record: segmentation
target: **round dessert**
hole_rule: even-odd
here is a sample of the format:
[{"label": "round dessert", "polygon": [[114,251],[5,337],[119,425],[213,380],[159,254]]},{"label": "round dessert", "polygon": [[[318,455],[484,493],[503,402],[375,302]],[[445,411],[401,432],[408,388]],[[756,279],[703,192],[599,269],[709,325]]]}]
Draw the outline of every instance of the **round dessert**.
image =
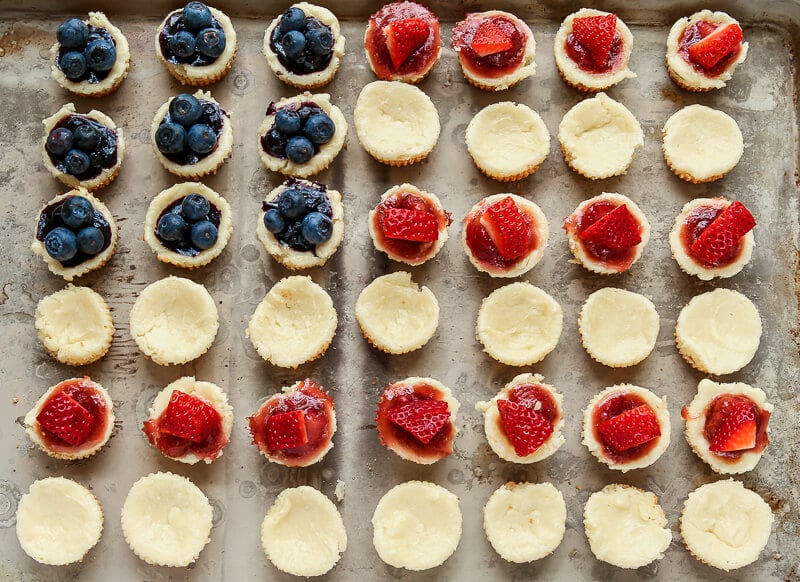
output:
[{"label": "round dessert", "polygon": [[62,183],[73,188],[81,187],[89,191],[97,190],[109,184],[116,177],[120,170],[126,147],[122,128],[117,128],[112,119],[103,113],[92,109],[88,114],[77,114],[73,103],[67,103],[59,111],[44,120],[45,135],[42,139],[44,165],[52,175]]},{"label": "round dessert", "polygon": [[43,298],[38,303],[35,316],[35,324],[39,338],[47,352],[61,363],[74,366],[90,364],[102,358],[110,348],[115,330],[110,310],[106,302],[98,293],[87,287],[75,287],[69,283],[67,287]]},{"label": "round dessert", "polygon": [[151,126],[151,139],[156,157],[165,169],[177,176],[188,179],[196,179],[216,172],[231,154],[233,145],[233,132],[229,112],[223,110],[217,101],[212,98],[210,93],[199,90],[193,95],[183,93],[171,98],[158,109]]},{"label": "round dessert", "polygon": [[698,385],[698,392],[690,404],[682,408],[681,415],[685,422],[685,436],[693,451],[717,473],[726,474],[744,473],[755,468],[769,442],[768,425],[774,407],[767,400],[763,390],[741,383],[717,383],[704,378]]},{"label": "round dessert", "polygon": [[371,345],[384,352],[392,354],[402,354],[422,348],[433,336],[439,324],[439,304],[433,293],[428,287],[420,286],[411,279],[411,273],[400,271],[377,278],[361,291],[355,305],[355,315],[363,335]]},{"label": "round dessert", "polygon": [[579,102],[566,113],[560,122],[558,136],[563,156],[570,168],[585,177],[595,180],[625,174],[631,163],[636,150],[643,145],[643,132],[639,123],[630,111],[622,104],[610,98],[602,92],[593,97]]},{"label": "round dessert", "polygon": [[456,550],[462,534],[462,517],[457,496],[448,490],[431,482],[409,481],[395,486],[380,499],[372,518],[374,546],[381,560],[393,567],[416,571],[426,570],[443,564]]},{"label": "round dessert", "polygon": [[47,203],[39,212],[35,233],[35,239],[31,246],[32,251],[43,259],[51,272],[62,277],[69,282],[75,278],[105,265],[116,251],[119,233],[114,217],[105,205],[84,189],[78,188],[57,196]]},{"label": "round dessert", "polygon": [[329,83],[335,76],[345,52],[345,38],[341,33],[339,22],[334,14],[328,9],[305,2],[295,3],[281,15],[275,18],[267,29],[263,41],[263,52],[270,67],[276,76],[287,84],[300,89],[313,89]]},{"label": "round dessert", "polygon": [[465,137],[468,151],[479,170],[491,178],[502,182],[519,181],[535,172],[548,155],[550,148],[550,137],[547,129],[540,116],[526,105],[506,101],[487,106],[475,115],[467,127]]},{"label": "round dessert", "polygon": [[364,39],[365,54],[371,69],[379,79],[390,81],[401,81],[409,83],[418,83],[428,74],[438,60],[441,50],[439,24],[437,17],[428,9],[414,2],[402,1],[385,5],[377,12],[370,16]]},{"label": "round dessert", "polygon": [[408,183],[393,187],[383,194],[378,204],[370,213],[368,219],[369,232],[376,249],[385,253],[390,259],[414,266],[423,264],[438,253],[448,239],[448,228],[452,221],[450,213],[444,211],[438,197],[434,194],[423,191]]},{"label": "round dessert", "polygon": [[380,441],[385,446],[402,458],[423,465],[431,464],[450,455],[453,450],[453,441],[458,431],[455,421],[460,403],[454,398],[450,389],[437,380],[425,377],[410,377],[392,384],[385,388],[379,401],[375,420]]},{"label": "round dessert", "polygon": [[477,316],[476,334],[484,349],[492,358],[507,365],[516,366],[527,366],[539,362],[556,347],[562,331],[563,316],[561,307],[551,296],[541,289],[526,282],[516,282],[497,289],[483,300]]},{"label": "round dessert", "polygon": [[666,397],[659,398],[649,390],[630,384],[618,384],[605,389],[593,398],[584,411],[583,422],[583,443],[596,458],[610,468],[624,472],[634,469],[643,468],[653,464],[668,447],[670,440],[669,414]]},{"label": "round dessert", "polygon": [[637,75],[628,69],[628,63],[633,47],[633,35],[623,21],[614,14],[588,8],[584,8],[566,17],[556,35],[554,42],[555,62],[561,77],[570,86],[581,91],[598,91],[607,89],[627,78],[633,78]]},{"label": "round dessert", "polygon": [[281,280],[270,289],[257,307],[249,322],[246,334],[261,357],[277,367],[293,368],[321,357],[330,345],[336,332],[338,320],[331,296],[308,276],[291,276]]},{"label": "round dessert", "polygon": [[672,534],[665,514],[655,494],[629,485],[621,484],[609,484],[589,497],[584,510],[584,526],[591,550],[597,559],[621,568],[632,569],[639,568],[663,557],[672,540]]},{"label": "round dessert", "polygon": [[37,401],[32,410],[27,413],[24,420],[26,432],[34,444],[51,457],[63,460],[76,460],[90,457],[103,448],[108,441],[114,429],[115,417],[113,410],[113,403],[107,391],[99,384],[86,377],[80,378],[73,378],[65,380],[49,388]]},{"label": "round dessert", "polygon": [[130,312],[130,334],[143,354],[161,365],[184,364],[201,356],[207,351],[213,342],[218,329],[218,311],[214,300],[203,285],[184,278],[170,276],[146,286],[136,299]]},{"label": "round dessert", "polygon": [[759,494],[745,488],[741,482],[728,479],[702,485],[690,493],[684,504],[680,520],[680,530],[686,547],[692,555],[703,563],[725,571],[741,568],[756,561],[768,542],[774,517],[770,507]]},{"label": "round dessert", "polygon": [[638,260],[650,237],[650,225],[644,214],[632,200],[621,194],[605,192],[581,203],[571,215],[564,219],[563,227],[566,232],[569,246],[577,262],[590,271],[605,275],[611,275],[625,272]]},{"label": "round dessert", "polygon": [[676,321],[675,338],[677,348],[682,357],[694,368],[708,374],[721,375],[734,373],[746,366],[753,358],[758,348],[762,331],[762,325],[758,310],[750,300],[739,292],[727,289],[720,288],[696,296],[682,309]]},{"label": "round dessert", "polygon": [[513,194],[495,194],[481,200],[473,206],[463,221],[462,246],[473,266],[493,277],[509,278],[519,276],[527,272],[539,263],[543,256],[549,236],[549,227],[546,218],[538,205],[520,196]]},{"label": "round dessert", "polygon": [[561,432],[564,424],[563,411],[563,396],[552,386],[543,383],[543,377],[538,374],[525,373],[518,375],[502,388],[499,393],[487,402],[477,402],[476,409],[484,414],[484,427],[487,440],[493,451],[503,460],[523,464],[538,462],[551,456],[564,444],[565,440]]},{"label": "round dessert", "polygon": [[491,10],[486,12],[470,13],[453,28],[451,46],[457,53],[464,76],[470,84],[482,89],[494,91],[504,90],[535,74],[536,68],[534,61],[536,45],[533,34],[529,26],[519,18],[510,13],[498,10]]},{"label": "round dessert", "polygon": [[151,406],[149,419],[144,422],[142,429],[151,445],[158,449],[164,456],[188,464],[194,464],[200,461],[210,463],[223,455],[223,448],[229,443],[233,422],[233,411],[224,392],[216,385],[210,382],[198,381],[193,377],[182,377],[167,386],[157,394]]},{"label": "round dessert", "polygon": [[121,515],[121,525],[124,538],[133,552],[146,563],[159,566],[184,567],[196,561],[201,551],[210,540],[212,525],[213,509],[205,494],[187,478],[168,472],[157,472],[141,478],[132,485],[123,505]]},{"label": "round dessert", "polygon": [[51,477],[34,481],[27,493],[20,498],[16,513],[16,534],[22,548],[28,556],[40,563],[59,566],[82,561],[88,551],[99,542],[103,529],[103,511],[99,502],[89,489],[72,480],[62,477]]},{"label": "round dessert", "polygon": [[181,267],[191,269],[206,265],[222,253],[227,244],[233,229],[232,224],[232,211],[227,201],[213,190],[199,182],[187,182],[177,184],[160,192],[150,203],[145,217],[144,228],[144,239],[155,253],[159,261]]},{"label": "round dessert", "polygon": [[749,44],[743,41],[743,32],[737,21],[724,12],[703,10],[687,18],[681,18],[672,26],[667,41],[666,64],[669,75],[674,82],[683,89],[695,92],[703,92],[724,87],[731,78],[737,66],[746,59]]},{"label": "round dessert", "polygon": [[344,213],[341,193],[319,183],[291,178],[267,194],[262,204],[256,229],[257,235],[266,250],[278,263],[291,270],[304,269],[323,265],[336,252],[344,236]]},{"label": "round dessert", "polygon": [[360,144],[371,156],[380,162],[392,166],[406,166],[425,159],[435,146],[440,135],[440,123],[436,108],[430,98],[419,88],[400,82],[376,81],[366,85],[360,92],[353,114],[356,131]]},{"label": "round dessert", "polygon": [[129,46],[127,40],[120,30],[112,24],[103,12],[89,12],[86,20],[71,18],[63,22],[56,31],[57,42],[50,49],[51,76],[61,87],[78,95],[90,97],[102,97],[116,90],[128,74],[130,59]]},{"label": "round dessert", "polygon": [[[347,545],[347,536],[341,515],[334,504],[321,492],[309,486],[302,486],[283,490],[277,497],[264,518],[261,528],[261,543],[267,557],[278,570],[296,576],[310,577],[323,575],[332,569],[338,562]],[[298,551],[302,552],[304,559],[298,559]]]},{"label": "round dessert", "polygon": [[752,231],[756,224],[755,219],[746,207],[739,201],[730,201],[722,197],[714,198],[697,198],[686,203],[677,217],[669,236],[669,241],[672,254],[680,267],[686,273],[707,281],[716,277],[728,278],[738,274],[751,259],[755,243]]},{"label": "round dessert", "polygon": [[694,103],[679,110],[667,120],[662,131],[662,149],[668,167],[681,179],[694,183],[702,183],[717,180],[723,177],[737,165],[743,153],[743,137],[736,121],[724,112]]},{"label": "round dessert", "polygon": [[325,170],[338,155],[343,146],[348,129],[348,125],[340,109],[330,102],[330,95],[305,92],[299,95],[270,103],[265,118],[257,132],[260,159],[267,169],[286,175],[305,178]]},{"label": "round dessert", "polygon": [[652,301],[643,295],[617,288],[601,288],[590,295],[585,302],[579,315],[578,326],[582,344],[592,358],[599,363],[616,368],[632,366],[646,359],[655,347],[660,323],[658,314]]},{"label": "round dessert", "polygon": [[317,383],[309,378],[287,387],[282,388],[282,392],[276,394],[267,399],[253,416],[248,417],[249,429],[254,443],[262,454],[270,461],[289,467],[303,467],[311,465],[321,460],[333,446],[332,438],[337,428],[336,418],[333,400]]},{"label": "round dessert", "polygon": [[237,51],[237,36],[229,18],[221,11],[197,1],[191,1],[182,8],[170,12],[158,28],[155,38],[155,50],[160,60],[171,75],[183,84],[198,86],[209,85],[223,78],[231,67]]},{"label": "round dessert", "polygon": [[565,533],[566,515],[566,507],[563,496],[559,490],[550,483],[520,483],[508,482],[494,492],[485,505],[483,527],[488,540],[497,553],[505,560],[516,563],[526,563],[541,559],[553,553],[560,544]]}]

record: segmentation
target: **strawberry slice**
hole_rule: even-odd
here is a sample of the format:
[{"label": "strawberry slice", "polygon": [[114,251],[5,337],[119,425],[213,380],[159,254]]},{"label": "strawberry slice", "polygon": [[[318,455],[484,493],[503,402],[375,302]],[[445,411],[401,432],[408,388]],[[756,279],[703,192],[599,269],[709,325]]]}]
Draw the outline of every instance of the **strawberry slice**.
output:
[{"label": "strawberry slice", "polygon": [[426,42],[430,34],[430,27],[424,19],[418,18],[406,18],[390,22],[383,30],[388,51],[395,69],[399,69],[414,52]]},{"label": "strawberry slice", "polygon": [[603,65],[607,62],[616,32],[616,14],[574,18],[572,25],[572,34],[575,40],[582,45],[597,64]]},{"label": "strawberry slice", "polygon": [[159,427],[161,432],[173,436],[183,438],[195,443],[203,442],[221,422],[220,414],[216,409],[204,400],[196,396],[177,390],[173,390],[168,405],[160,422]]},{"label": "strawberry slice", "polygon": [[37,420],[42,427],[70,445],[79,446],[86,441],[94,426],[95,418],[89,411],[72,398],[63,392],[59,392],[47,402],[37,416]]},{"label": "strawberry slice", "polygon": [[578,234],[582,240],[607,248],[621,250],[631,248],[641,242],[640,226],[624,203],[603,216],[594,223]]},{"label": "strawberry slice", "polygon": [[289,412],[281,413],[269,416],[266,423],[266,439],[267,447],[271,450],[276,450],[294,448],[308,443],[308,439],[305,416],[302,410],[294,410]]},{"label": "strawberry slice", "polygon": [[606,420],[599,425],[598,429],[606,444],[615,451],[622,452],[645,443],[660,436],[661,429],[654,411],[646,403],[626,411],[612,418]]},{"label": "strawberry slice", "polygon": [[736,398],[731,400],[726,407],[724,416],[712,436],[709,449],[712,452],[728,452],[752,449],[756,445],[757,433],[756,416],[752,404],[744,398]]},{"label": "strawberry slice", "polygon": [[438,224],[435,216],[431,212],[402,208],[389,208],[383,223],[384,235],[389,238],[413,241],[428,242],[436,241],[438,237]]},{"label": "strawberry slice", "polygon": [[403,405],[391,408],[386,414],[389,420],[412,435],[423,444],[429,443],[443,428],[450,420],[449,408],[446,402],[437,400],[428,399],[413,401]]},{"label": "strawberry slice", "polygon": [[743,33],[741,28],[736,24],[730,24],[726,26],[721,26],[697,42],[688,47],[689,56],[692,61],[705,69],[711,69],[726,57],[739,48],[740,45],[743,40]]},{"label": "strawberry slice", "polygon": [[512,48],[513,44],[509,36],[494,22],[490,20],[484,20],[478,27],[471,43],[470,47],[479,57],[483,57],[503,52]]},{"label": "strawberry slice", "polygon": [[509,196],[488,207],[480,217],[480,222],[503,258],[509,260],[517,259],[529,251],[530,243],[530,234],[524,215],[512,198]]},{"label": "strawberry slice", "polygon": [[503,399],[497,400],[497,405],[503,430],[514,448],[517,455],[523,457],[532,454],[546,441],[553,432],[553,425],[541,414],[522,404]]},{"label": "strawberry slice", "polygon": [[739,201],[734,201],[721,213],[715,218],[693,243],[690,248],[692,255],[707,265],[713,265],[728,256],[738,245],[741,238],[755,227],[756,223],[754,218],[747,208]]}]

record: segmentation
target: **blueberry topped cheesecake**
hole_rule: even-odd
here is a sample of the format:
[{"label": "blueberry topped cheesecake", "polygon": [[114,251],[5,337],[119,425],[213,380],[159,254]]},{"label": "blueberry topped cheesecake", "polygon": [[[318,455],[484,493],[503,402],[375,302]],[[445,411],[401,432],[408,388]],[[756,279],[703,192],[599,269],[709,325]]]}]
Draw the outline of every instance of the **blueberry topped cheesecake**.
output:
[{"label": "blueberry topped cheesecake", "polygon": [[128,43],[121,31],[111,23],[102,12],[90,12],[86,20],[71,18],[62,23],[55,32],[57,41],[50,49],[51,75],[63,88],[81,96],[100,97],[113,92],[123,81],[129,71],[130,55]]},{"label": "blueberry topped cheesecake", "polygon": [[199,90],[193,95],[183,93],[171,98],[158,109],[151,127],[151,136],[156,156],[165,168],[175,175],[186,178],[196,178],[215,172],[232,152],[233,135],[229,114],[211,97],[210,93]]},{"label": "blueberry topped cheesecake", "polygon": [[184,84],[203,86],[211,84],[221,79],[231,67],[237,51],[236,33],[229,18],[222,12],[201,2],[193,1],[167,15],[159,27],[155,39],[155,51],[171,75]]},{"label": "blueberry topped cheesecake", "polygon": [[310,89],[322,86],[331,81],[338,69],[345,50],[345,38],[341,35],[339,23],[335,15],[327,9],[305,2],[300,2],[292,6],[281,15],[273,20],[265,34],[263,45],[263,51],[269,65],[277,77],[289,85],[302,89]]},{"label": "blueberry topped cheesecake", "polygon": [[119,172],[123,158],[125,147],[122,128],[117,128],[112,119],[103,113],[93,110],[86,114],[77,114],[73,103],[68,103],[53,115],[44,120],[45,134],[42,139],[43,151],[43,161],[48,171],[62,183],[73,188],[81,187],[92,192],[110,183]]}]

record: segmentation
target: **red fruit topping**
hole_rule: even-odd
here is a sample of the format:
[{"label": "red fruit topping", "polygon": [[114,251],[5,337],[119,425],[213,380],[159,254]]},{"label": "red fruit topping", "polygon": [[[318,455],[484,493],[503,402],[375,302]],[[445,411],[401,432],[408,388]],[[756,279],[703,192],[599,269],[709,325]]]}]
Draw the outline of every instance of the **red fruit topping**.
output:
[{"label": "red fruit topping", "polygon": [[641,242],[640,226],[624,203],[603,216],[580,233],[579,236],[582,240],[608,248],[621,250],[633,247]]},{"label": "red fruit topping", "polygon": [[502,257],[509,260],[516,259],[528,252],[530,243],[530,236],[523,212],[518,208],[513,199],[509,196],[487,208],[480,218],[480,223],[486,231]]},{"label": "red fruit topping", "polygon": [[690,250],[695,257],[705,264],[714,264],[730,254],[737,245],[742,237],[755,227],[756,223],[754,217],[740,201],[734,201],[718,216],[708,226],[692,244]]},{"label": "red fruit topping", "polygon": [[723,417],[711,438],[709,450],[716,453],[747,450],[754,448],[756,444],[757,430],[756,415],[752,403],[744,398],[735,398],[730,400],[725,408]]},{"label": "red fruit topping", "polygon": [[215,408],[199,397],[177,390],[173,390],[169,402],[159,426],[161,432],[170,435],[186,439],[195,443],[202,443],[214,429],[220,425],[220,414]]},{"label": "red fruit topping", "polygon": [[736,24],[730,24],[718,28],[697,42],[688,47],[689,55],[692,61],[698,64],[705,69],[711,69],[731,53],[738,49],[743,39],[743,33],[741,28]]},{"label": "red fruit topping", "polygon": [[601,423],[598,428],[606,444],[615,451],[622,452],[650,441],[661,435],[660,427],[654,411],[647,404],[643,404],[622,413]]},{"label": "red fruit topping", "polygon": [[294,410],[289,412],[281,413],[269,416],[266,423],[266,441],[268,449],[275,450],[293,448],[306,444],[308,441],[305,418],[304,414],[302,410]]},{"label": "red fruit topping", "polygon": [[541,414],[522,404],[503,399],[497,401],[497,405],[503,430],[514,447],[516,454],[521,457],[529,455],[536,451],[549,437],[553,432],[553,425]]},{"label": "red fruit topping", "polygon": [[483,57],[506,51],[512,48],[513,44],[511,38],[495,23],[488,19],[480,24],[470,45],[471,49],[480,57]]},{"label": "red fruit topping", "polygon": [[406,404],[392,408],[386,413],[389,420],[411,434],[418,440],[424,444],[429,443],[442,429],[450,419],[449,407],[446,402],[438,400],[417,400]]},{"label": "red fruit topping", "polygon": [[420,18],[407,18],[393,21],[385,27],[384,32],[386,39],[386,44],[390,57],[395,68],[399,69],[404,62],[419,48],[427,41],[430,31],[428,23]]},{"label": "red fruit topping", "polygon": [[47,402],[37,416],[37,420],[42,427],[70,445],[79,446],[85,442],[92,430],[95,420],[93,415],[75,400],[63,392],[59,392]]},{"label": "red fruit topping", "polygon": [[426,211],[398,208],[391,208],[387,211],[383,226],[385,236],[389,238],[425,242],[431,242],[438,240],[438,222],[435,215]]},{"label": "red fruit topping", "polygon": [[607,15],[574,18],[572,35],[588,52],[594,61],[598,64],[604,64],[608,60],[616,30],[616,15],[611,14]]}]

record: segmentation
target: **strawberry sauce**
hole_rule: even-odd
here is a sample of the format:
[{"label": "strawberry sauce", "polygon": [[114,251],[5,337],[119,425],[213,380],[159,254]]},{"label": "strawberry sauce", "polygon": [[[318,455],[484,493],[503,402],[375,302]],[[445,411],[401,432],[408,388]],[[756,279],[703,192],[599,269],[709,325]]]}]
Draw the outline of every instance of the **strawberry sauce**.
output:
[{"label": "strawberry sauce", "polygon": [[489,16],[488,19],[503,31],[511,43],[511,48],[501,52],[481,57],[470,47],[472,43],[479,26],[487,20],[486,16],[479,14],[468,14],[466,18],[453,29],[451,47],[459,52],[459,57],[463,65],[477,76],[488,78],[497,78],[514,72],[521,65],[527,44],[527,36],[516,22],[504,16],[498,15]]},{"label": "strawberry sauce", "polygon": [[43,442],[48,449],[54,452],[63,452],[68,453],[83,449],[88,449],[96,445],[103,440],[108,427],[109,416],[106,401],[88,377],[66,380],[57,385],[50,396],[48,402],[59,393],[63,393],[72,398],[92,415],[94,422],[86,440],[78,446],[72,446],[37,423],[37,428]]},{"label": "strawberry sauce", "polygon": [[221,415],[217,413],[215,418],[216,422],[204,440],[200,442],[194,442],[188,439],[166,433],[161,431],[160,425],[166,414],[166,408],[157,418],[147,420],[143,425],[142,429],[151,444],[167,457],[174,459],[179,459],[188,455],[193,455],[201,459],[213,460],[219,457],[223,448],[228,444],[229,440],[223,431]]},{"label": "strawberry sauce", "polygon": [[622,390],[608,395],[595,405],[592,415],[592,428],[595,439],[603,445],[603,454],[615,463],[623,463],[633,461],[645,456],[655,447],[660,439],[656,438],[642,444],[620,452],[607,445],[599,430],[599,426],[604,422],[634,408],[648,404],[643,398],[636,394]]},{"label": "strawberry sauce", "polygon": [[722,25],[702,20],[700,20],[686,27],[678,40],[678,54],[698,72],[710,77],[716,77],[723,73],[738,57],[741,51],[741,44],[733,51],[720,60],[717,64],[712,67],[707,69],[698,63],[694,62],[691,58],[689,52],[689,47],[705,37]]},{"label": "strawberry sauce", "polygon": [[[365,49],[370,53],[373,67],[378,78],[391,81],[396,75],[403,76],[422,73],[438,55],[440,42],[439,23],[435,15],[426,8],[413,2],[406,1],[388,4],[371,16],[364,41]],[[407,18],[419,18],[424,20],[430,25],[430,32],[427,40],[398,68],[394,68],[386,43],[384,28],[393,21],[400,20]]]},{"label": "strawberry sauce", "polygon": [[624,65],[625,58],[622,39],[619,33],[615,33],[614,37],[608,57],[605,63],[597,63],[586,49],[574,38],[573,34],[569,34],[565,43],[565,50],[570,59],[575,62],[576,66],[582,71],[593,74],[603,74],[613,72]]},{"label": "strawberry sauce", "polygon": [[[744,450],[722,452],[709,451],[723,461],[732,463],[738,461],[744,453],[759,453],[763,451],[769,442],[769,437],[767,432],[768,424],[771,414],[767,411],[762,409],[744,395],[723,394],[714,398],[705,410],[705,428],[704,433],[705,437],[710,443],[727,415],[726,409],[736,400],[743,400],[750,404],[755,412],[756,430],[756,443],[753,448]],[[681,413],[685,421],[688,416],[688,412],[684,406]]]},{"label": "strawberry sauce", "polygon": [[[515,386],[506,394],[507,400],[523,405],[532,409],[546,418],[549,423],[554,426],[560,419],[561,415],[557,404],[550,391],[539,384],[535,383],[528,383]],[[497,421],[498,425],[502,432],[505,432],[501,416],[498,414]]]},{"label": "strawberry sauce", "polygon": [[538,245],[537,226],[535,219],[524,207],[518,206],[524,218],[529,233],[529,243],[526,252],[516,259],[505,259],[491,238],[485,227],[481,223],[481,218],[488,205],[482,204],[472,212],[464,219],[465,227],[465,238],[467,246],[478,261],[497,271],[507,271],[526,258],[533,249]]},{"label": "strawberry sauce", "polygon": [[[632,264],[636,256],[636,246],[626,249],[613,249],[588,241],[581,240],[578,236],[575,237],[576,242],[582,246],[587,255],[593,260],[619,272],[625,272]],[[618,207],[619,203],[608,200],[600,200],[583,209],[577,216],[573,214],[565,220],[564,227],[568,232],[573,232],[578,235],[591,226],[601,218]]]},{"label": "strawberry sauce", "polygon": [[427,242],[423,241],[403,240],[385,236],[384,224],[389,210],[393,208],[415,210],[429,213],[435,215],[439,231],[447,228],[453,220],[450,214],[442,211],[424,197],[410,192],[397,192],[379,203],[372,218],[374,230],[376,235],[376,242],[388,252],[401,257],[409,261],[416,261],[424,258],[436,248],[437,241]]},{"label": "strawberry sauce", "polygon": [[724,257],[710,264],[703,262],[693,255],[691,248],[693,244],[703,232],[728,206],[727,201],[721,201],[720,204],[698,206],[689,212],[680,228],[680,239],[685,253],[697,263],[709,268],[715,268],[724,267],[738,260],[744,248],[744,238],[740,239],[739,243]]}]

